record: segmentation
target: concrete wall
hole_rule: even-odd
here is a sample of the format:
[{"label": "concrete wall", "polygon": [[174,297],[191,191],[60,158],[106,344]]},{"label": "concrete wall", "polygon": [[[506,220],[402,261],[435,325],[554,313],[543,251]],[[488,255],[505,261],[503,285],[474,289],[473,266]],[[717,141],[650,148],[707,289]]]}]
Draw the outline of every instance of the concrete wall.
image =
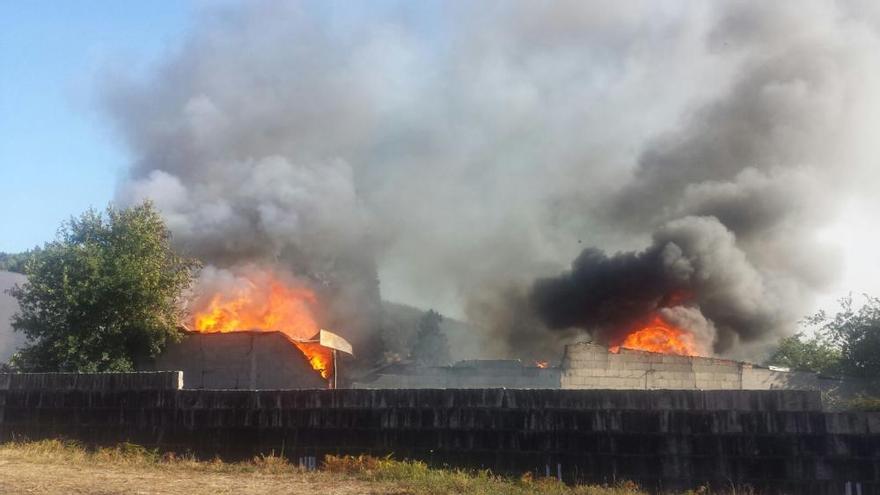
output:
[{"label": "concrete wall", "polygon": [[304,355],[297,347],[278,332],[232,332],[234,333],[189,334],[181,342],[170,345],[156,360],[153,370],[182,370],[184,374],[184,388],[193,389],[272,389],[327,388],[327,383],[309,364]]},{"label": "concrete wall", "polygon": [[820,412],[818,391],[702,391],[496,390],[452,390],[150,391],[0,390],[0,440],[23,436],[37,438],[62,435],[97,443],[127,441],[174,450],[191,450],[201,455],[245,458],[260,452],[282,452],[294,459],[333,453],[364,453],[421,459],[430,462],[519,474],[528,471],[557,474],[569,481],[611,482],[630,478],[653,490],[678,489],[706,483],[727,489],[731,483],[751,485],[767,493],[814,494],[843,494],[846,482],[859,482],[863,495],[880,494],[880,414]]},{"label": "concrete wall", "polygon": [[691,390],[773,390],[777,389],[814,390],[824,389],[835,384],[832,379],[823,385],[815,373],[776,371],[747,363],[715,358],[678,356],[623,349],[618,353],[610,353],[606,347],[588,343],[580,343],[566,346],[560,367],[546,368],[524,366],[518,361],[465,361],[447,367],[421,367],[410,365],[393,365],[353,383],[353,388],[482,388],[486,387],[558,389],[606,389],[639,390],[674,389]]},{"label": "concrete wall", "polygon": [[481,388],[548,389],[560,389],[560,370],[556,368],[540,368],[532,366],[523,366],[519,360],[471,360],[458,362],[455,366],[429,367],[398,365],[391,366],[369,377],[353,383],[351,388],[370,389],[383,389],[396,388],[411,389],[456,388],[462,389]]},{"label": "concrete wall", "polygon": [[818,375],[812,373],[774,371],[747,363],[715,358],[678,356],[623,349],[618,353],[610,353],[605,347],[588,343],[580,343],[566,346],[561,366],[561,388],[566,389],[647,389],[722,390],[768,390],[777,389],[820,390]]},{"label": "concrete wall", "polygon": [[183,388],[183,373],[179,371],[164,371],[160,372],[111,373],[0,373],[0,390],[69,390],[92,391],[139,390],[177,390]]}]

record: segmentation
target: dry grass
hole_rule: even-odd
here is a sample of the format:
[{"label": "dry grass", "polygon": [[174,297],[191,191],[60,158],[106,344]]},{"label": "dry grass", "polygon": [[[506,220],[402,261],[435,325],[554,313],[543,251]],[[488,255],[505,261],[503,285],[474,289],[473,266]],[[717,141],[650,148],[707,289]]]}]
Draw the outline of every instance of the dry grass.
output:
[{"label": "dry grass", "polygon": [[124,444],[111,448],[89,450],[74,442],[48,441],[0,444],[0,493],[67,494],[167,494],[171,495],[260,494],[322,495],[397,494],[402,493],[390,484],[368,482],[323,472],[303,472],[278,456],[262,456],[247,462],[229,463],[218,460],[200,461],[188,456],[161,455],[157,452],[134,445]]},{"label": "dry grass", "polygon": [[403,461],[365,456],[327,456],[322,470],[309,472],[292,465],[284,458],[272,455],[257,457],[247,462],[200,461],[190,456],[164,454],[131,444],[93,450],[74,442],[54,440],[19,442],[0,444],[0,493],[69,494],[168,494],[172,495],[259,494],[347,495],[362,494],[385,495],[437,495],[446,494],[479,495],[640,495],[645,494],[631,483],[609,486],[568,486],[553,479],[537,478],[527,474],[518,479],[497,476],[487,471],[434,469],[419,461]]},{"label": "dry grass", "polygon": [[421,495],[462,494],[493,494],[526,495],[536,494],[557,495],[636,495],[644,493],[631,483],[625,483],[612,487],[591,485],[569,486],[552,478],[536,478],[528,474],[518,479],[497,476],[488,471],[469,471],[454,469],[434,469],[419,461],[396,461],[389,458],[379,458],[367,456],[326,456],[323,468],[328,472],[341,474],[365,481],[378,482],[390,482],[410,493]]}]

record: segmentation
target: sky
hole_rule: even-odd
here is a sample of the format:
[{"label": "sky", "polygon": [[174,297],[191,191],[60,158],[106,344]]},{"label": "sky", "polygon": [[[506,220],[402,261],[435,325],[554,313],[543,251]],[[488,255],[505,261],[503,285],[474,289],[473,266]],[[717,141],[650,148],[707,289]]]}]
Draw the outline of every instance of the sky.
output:
[{"label": "sky", "polygon": [[125,64],[126,70],[143,70],[154,64],[185,35],[192,7],[189,3],[175,1],[119,2],[107,0],[88,0],[73,2],[12,0],[0,3],[0,227],[0,252],[19,252],[51,240],[62,221],[91,207],[102,208],[112,199],[115,187],[128,159],[124,148],[95,104],[101,72]]},{"label": "sky", "polygon": [[[178,1],[124,2],[88,0],[73,2],[13,1],[0,2],[0,227],[0,252],[18,252],[50,240],[61,221],[90,207],[103,208],[113,197],[133,157],[98,104],[106,74],[122,71],[136,79],[182,46],[201,4]],[[849,292],[880,294],[880,263],[876,263],[874,252],[880,235],[862,211],[871,210],[855,200],[843,208],[838,218],[820,233],[842,253],[841,275],[819,300],[819,307],[831,307],[834,299]],[[438,27],[425,19],[434,17],[430,9],[421,7],[409,11],[424,28]],[[351,11],[355,23],[362,14],[363,7]],[[432,37],[431,29],[422,29],[421,36]],[[347,27],[343,15],[339,29]]]}]

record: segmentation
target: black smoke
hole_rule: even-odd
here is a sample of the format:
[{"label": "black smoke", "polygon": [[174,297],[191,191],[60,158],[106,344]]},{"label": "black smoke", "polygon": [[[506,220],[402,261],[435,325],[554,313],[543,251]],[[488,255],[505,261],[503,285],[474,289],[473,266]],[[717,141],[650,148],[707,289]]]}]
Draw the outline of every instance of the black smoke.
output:
[{"label": "black smoke", "polygon": [[777,331],[779,311],[773,304],[774,298],[761,275],[736,243],[735,236],[714,217],[696,217],[690,216],[669,222],[655,232],[651,245],[643,251],[618,253],[610,256],[595,248],[585,249],[573,263],[569,271],[556,277],[539,279],[532,288],[531,301],[536,311],[550,329],[582,328],[591,331],[596,339],[605,344],[618,344],[636,323],[658,312],[667,320],[693,332],[705,352],[725,352],[738,343],[755,341]]},{"label": "black smoke", "polygon": [[536,309],[548,326],[554,329],[573,327],[594,328],[600,330],[604,342],[616,341],[614,333],[628,328],[639,319],[663,306],[663,301],[670,295],[687,289],[685,280],[676,280],[667,273],[661,259],[663,247],[653,246],[640,253],[619,253],[609,256],[597,248],[589,248],[583,251],[573,263],[570,271],[556,278],[544,278],[537,281],[533,290],[533,302]]}]

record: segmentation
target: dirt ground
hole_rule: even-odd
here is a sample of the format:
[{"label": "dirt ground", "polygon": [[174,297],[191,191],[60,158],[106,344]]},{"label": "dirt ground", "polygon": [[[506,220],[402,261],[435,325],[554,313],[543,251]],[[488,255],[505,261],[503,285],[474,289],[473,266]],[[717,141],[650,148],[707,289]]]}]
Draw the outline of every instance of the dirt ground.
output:
[{"label": "dirt ground", "polygon": [[325,473],[301,473],[294,471],[289,474],[276,474],[237,472],[229,473],[205,472],[196,470],[149,468],[96,463],[92,465],[64,464],[62,459],[32,461],[12,455],[7,452],[0,452],[0,494],[146,494],[193,495],[242,494],[339,495],[371,494],[378,495],[406,493],[389,486],[373,482],[334,479]]}]

